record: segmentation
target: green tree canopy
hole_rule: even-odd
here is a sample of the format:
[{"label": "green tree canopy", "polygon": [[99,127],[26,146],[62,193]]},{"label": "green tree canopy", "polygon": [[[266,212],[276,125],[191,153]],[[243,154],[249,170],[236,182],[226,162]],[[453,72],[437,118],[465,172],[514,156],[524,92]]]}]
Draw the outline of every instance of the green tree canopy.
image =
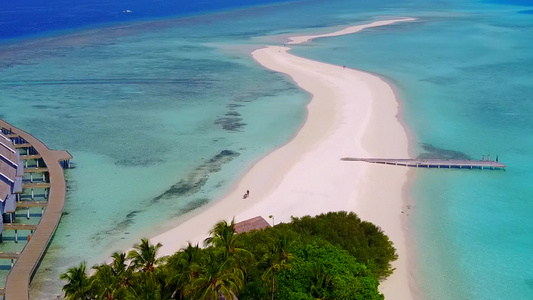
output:
[{"label": "green tree canopy", "polygon": [[379,227],[361,220],[354,213],[334,212],[312,217],[293,218],[292,222],[257,231],[238,234],[234,232],[235,223],[223,221],[216,224],[205,241],[205,248],[190,244],[171,256],[160,258],[157,253],[162,244],[152,245],[145,237],[128,253],[114,253],[112,263],[94,266],[94,275],[87,276],[85,263],[70,269],[59,277],[67,282],[63,288],[66,299],[101,299],[105,300],[126,299],[148,299],[217,300],[222,296],[226,299],[254,300],[275,299],[307,300],[328,299],[383,300],[383,296],[378,291],[379,280],[384,278],[392,272],[391,262],[398,258],[393,245]]},{"label": "green tree canopy", "polygon": [[291,269],[284,269],[279,272],[278,281],[277,299],[326,299],[365,300],[381,300],[385,298],[378,291],[379,283],[365,265],[359,262],[346,251],[327,242],[318,239],[309,244],[299,244],[293,248],[293,253],[298,259],[293,262]]},{"label": "green tree canopy", "polygon": [[398,257],[392,243],[379,227],[369,222],[363,221],[353,212],[339,211],[341,212],[331,212],[313,217],[307,216],[300,218],[293,218],[291,223],[282,225],[288,227],[297,233],[305,239],[311,240],[316,237],[320,237],[334,245],[338,245],[355,257],[357,261],[367,265],[376,279],[382,279],[388,277],[394,270],[390,264],[399,258]]}]

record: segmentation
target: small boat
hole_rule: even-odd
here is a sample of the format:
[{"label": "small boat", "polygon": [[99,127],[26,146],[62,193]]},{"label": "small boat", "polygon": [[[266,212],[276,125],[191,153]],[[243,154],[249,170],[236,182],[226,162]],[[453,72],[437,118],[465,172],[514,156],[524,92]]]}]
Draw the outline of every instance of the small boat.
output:
[{"label": "small boat", "polygon": [[128,10],[124,10],[123,13],[132,13],[132,10],[126,9]]}]

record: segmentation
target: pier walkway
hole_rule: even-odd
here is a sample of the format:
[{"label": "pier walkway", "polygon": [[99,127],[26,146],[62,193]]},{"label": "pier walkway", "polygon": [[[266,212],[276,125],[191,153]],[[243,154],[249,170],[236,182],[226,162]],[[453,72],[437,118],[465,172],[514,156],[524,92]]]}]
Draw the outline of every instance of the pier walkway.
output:
[{"label": "pier walkway", "polygon": [[[18,257],[19,259],[20,253],[16,252],[0,252],[0,259],[7,259],[11,260],[11,267],[13,267],[16,259],[17,261]],[[2,293],[1,295],[3,296],[4,294]]]},{"label": "pier walkway", "polygon": [[51,186],[51,184],[50,183],[42,182],[35,182],[31,183],[32,182],[28,183],[24,183],[22,184],[23,188],[43,188],[50,188]]},{"label": "pier walkway", "polygon": [[9,230],[31,230],[29,231],[36,230],[38,227],[38,225],[31,224],[13,223],[5,223],[4,226],[4,231]]},{"label": "pier walkway", "polygon": [[443,159],[392,159],[370,158],[353,158],[348,157],[340,159],[344,161],[360,161],[369,163],[373,163],[391,165],[424,168],[446,168],[453,169],[451,168],[462,169],[505,169],[506,165],[495,161],[483,160],[465,160]]},{"label": "pier walkway", "polygon": [[26,168],[24,169],[24,173],[45,173],[49,172],[48,168],[44,168],[40,167],[42,168]]},{"label": "pier walkway", "polygon": [[33,159],[34,160],[42,158],[42,156],[40,155],[20,155],[20,159],[23,160],[29,160]]},{"label": "pier walkway", "polygon": [[21,208],[40,207],[46,207],[48,204],[48,202],[44,201],[26,201],[22,200],[17,203],[17,208]]},{"label": "pier walkway", "polygon": [[0,119],[0,129],[8,131],[8,137],[20,137],[25,144],[30,144],[39,155],[29,156],[25,157],[21,154],[21,159],[30,159],[41,158],[48,169],[50,190],[48,200],[47,208],[44,212],[41,219],[29,241],[20,254],[16,262],[7,277],[5,289],[4,291],[6,300],[24,300],[29,299],[29,285],[59,223],[65,203],[66,185],[62,164],[71,160],[72,156],[66,151],[50,150],[40,141],[31,135],[9,124]]}]

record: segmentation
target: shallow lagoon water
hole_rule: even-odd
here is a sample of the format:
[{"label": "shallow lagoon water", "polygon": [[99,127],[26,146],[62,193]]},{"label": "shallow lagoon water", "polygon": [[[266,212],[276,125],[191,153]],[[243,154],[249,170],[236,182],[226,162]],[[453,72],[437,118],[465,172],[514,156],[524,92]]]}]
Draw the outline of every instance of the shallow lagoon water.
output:
[{"label": "shallow lagoon water", "polygon": [[[287,33],[321,32],[332,26],[364,23],[393,16],[416,16],[421,21],[368,30],[355,35],[316,40],[293,50],[295,54],[332,63],[358,68],[384,75],[395,84],[402,99],[404,119],[414,135],[414,154],[424,153],[423,143],[432,145],[435,156],[458,151],[475,158],[495,153],[510,167],[504,172],[419,171],[411,193],[415,200],[412,217],[420,285],[428,299],[531,299],[533,274],[526,268],[533,243],[529,234],[533,225],[529,220],[533,207],[526,197],[532,194],[531,183],[531,102],[526,97],[531,94],[531,22],[523,7],[452,1],[433,3],[421,1],[340,1],[333,4],[322,1],[304,1],[176,20],[127,24],[112,28],[99,28],[7,45],[3,49],[0,73],[0,114],[8,121],[36,135],[52,148],[68,150],[74,155],[74,169],[67,170],[68,196],[64,217],[34,282],[32,296],[48,299],[60,294],[59,273],[85,259],[89,265],[100,262],[114,250],[128,248],[142,236],[148,236],[178,223],[180,215],[221,196],[253,161],[289,140],[303,122],[308,97],[283,76],[259,68],[249,56],[251,50],[266,41],[280,44]],[[277,34],[274,38],[253,38]]]},{"label": "shallow lagoon water", "polygon": [[[256,67],[251,58],[234,55],[205,44],[213,39],[174,39],[182,32],[151,33],[99,42],[100,31],[84,37],[83,44],[75,44],[70,40],[60,40],[65,47],[42,51],[26,50],[35,54],[18,65],[16,57],[12,65],[2,70],[2,112],[5,119],[37,136],[51,147],[70,150],[74,157],[74,168],[67,171],[68,197],[63,219],[33,285],[42,288],[35,297],[49,297],[58,293],[59,273],[85,259],[91,265],[100,262],[114,251],[128,248],[141,237],[170,226],[169,221],[221,195],[254,160],[286,142],[294,133],[304,119],[307,96],[281,76]],[[18,110],[25,114],[12,113]]]},{"label": "shallow lagoon water", "polygon": [[[427,299],[528,299],[533,297],[531,285],[532,271],[524,267],[530,261],[529,254],[533,246],[531,214],[533,205],[529,199],[533,192],[531,169],[533,165],[531,155],[533,148],[532,121],[533,103],[529,97],[533,93],[531,68],[533,63],[532,19],[521,13],[522,7],[477,4],[460,6],[445,12],[418,12],[419,22],[397,26],[393,29],[377,28],[354,35],[320,40],[295,50],[296,54],[337,64],[343,64],[383,75],[396,85],[402,104],[402,115],[414,138],[413,154],[440,157],[452,151],[476,159],[499,156],[500,161],[508,165],[507,171],[416,170],[416,180],[410,191],[415,203],[410,213],[413,224],[418,280]],[[429,145],[434,149],[428,155],[422,145]]]}]

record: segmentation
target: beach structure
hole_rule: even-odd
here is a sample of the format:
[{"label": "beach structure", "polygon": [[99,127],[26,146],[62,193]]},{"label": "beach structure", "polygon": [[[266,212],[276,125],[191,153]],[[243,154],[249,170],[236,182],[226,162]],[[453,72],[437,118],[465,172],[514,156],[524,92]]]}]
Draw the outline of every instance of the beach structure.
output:
[{"label": "beach structure", "polygon": [[8,220],[12,222],[13,218],[14,212],[16,208],[16,198],[12,192],[12,186],[7,183],[3,180],[0,180],[0,211],[2,212],[0,215],[0,242],[2,242],[4,227],[4,219],[5,221],[4,215],[9,215]]},{"label": "beach structure", "polygon": [[22,192],[22,185],[23,167],[18,150],[14,146],[11,140],[4,135],[0,133],[0,209],[2,222],[0,226],[0,242],[2,242],[2,236],[4,228],[3,221],[13,222],[18,201]]},{"label": "beach structure", "polygon": [[269,223],[262,217],[258,216],[253,218],[236,223],[234,229],[235,233],[238,234],[255,230],[261,230],[265,228],[270,227]]},{"label": "beach structure", "polygon": [[[27,195],[23,200],[20,195],[13,198],[18,202],[18,208],[26,208],[29,217],[29,207],[42,207],[42,217],[37,225],[16,223],[3,223],[3,230],[15,230],[15,242],[18,238],[17,231],[21,230],[30,231],[30,238],[21,253],[0,253],[0,258],[8,258],[12,260],[12,267],[7,277],[5,289],[0,289],[0,295],[4,294],[4,299],[13,300],[11,299],[22,300],[29,299],[29,285],[51,240],[60,220],[65,202],[66,184],[63,169],[70,166],[71,155],[67,151],[49,150],[40,140],[0,119],[0,149],[5,148],[15,149],[15,153],[9,151],[23,163],[18,163],[6,155],[8,162],[0,155],[0,170],[5,170],[7,179],[0,181],[0,196],[4,195],[5,186],[1,185],[1,182],[5,182],[12,187],[11,193],[18,191]],[[15,187],[15,183],[11,181],[13,174],[20,177],[20,184]],[[34,174],[42,174],[42,179],[34,180]],[[34,189],[43,190],[42,194],[36,195]],[[25,180],[21,179],[25,173]],[[10,146],[8,140],[13,143]],[[4,178],[1,174],[0,179]],[[19,151],[23,152],[22,156]]]},{"label": "beach structure", "polygon": [[[0,181],[0,202],[4,203],[11,200],[8,198],[10,195],[10,188],[8,184],[2,181]],[[3,223],[3,213],[1,213],[0,216],[0,242],[2,242],[4,226]],[[0,210],[2,210],[3,211],[4,210],[0,208]]]},{"label": "beach structure", "polygon": [[349,158],[351,157],[340,158],[344,161],[359,161],[363,162],[381,164],[422,168],[437,168],[460,169],[482,169],[480,170],[488,169],[493,170],[497,169],[504,170],[507,166],[499,162],[490,160],[490,155],[488,160],[475,160],[453,159],[393,159],[371,158]]}]

